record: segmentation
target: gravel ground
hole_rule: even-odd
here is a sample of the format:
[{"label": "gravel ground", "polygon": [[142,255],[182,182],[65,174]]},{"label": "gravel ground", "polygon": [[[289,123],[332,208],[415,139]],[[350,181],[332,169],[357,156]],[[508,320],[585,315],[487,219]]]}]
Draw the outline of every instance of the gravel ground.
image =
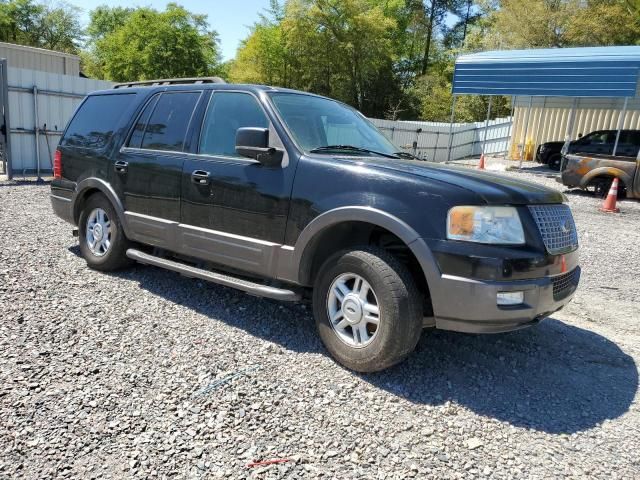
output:
[{"label": "gravel ground", "polygon": [[[69,226],[51,214],[47,185],[0,182],[0,478],[127,478],[132,477],[225,478],[521,478],[563,477],[640,478],[638,383],[640,304],[640,201],[623,201],[620,215],[599,214],[597,198],[569,193],[580,235],[584,276],[574,302],[533,329],[485,337],[427,330],[409,361],[380,374],[356,375],[332,362],[316,337],[309,307],[259,299],[150,267],[139,266],[117,274],[102,274],[86,268]],[[505,173],[562,188],[536,169]],[[286,458],[286,463],[248,468],[249,461]]]}]

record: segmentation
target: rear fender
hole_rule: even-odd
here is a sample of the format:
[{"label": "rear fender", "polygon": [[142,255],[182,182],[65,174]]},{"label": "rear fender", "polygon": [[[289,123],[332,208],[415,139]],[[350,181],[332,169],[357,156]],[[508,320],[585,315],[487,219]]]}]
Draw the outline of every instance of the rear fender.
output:
[{"label": "rear fender", "polygon": [[582,178],[580,182],[580,188],[586,188],[593,179],[597,177],[618,177],[629,189],[633,187],[633,179],[629,174],[620,168],[603,166],[604,167],[598,167],[588,171]]},{"label": "rear fender", "polygon": [[77,185],[72,197],[73,213],[73,218],[76,224],[78,223],[82,205],[86,199],[87,195],[96,190],[105,195],[114,208],[118,216],[120,223],[123,227],[126,236],[130,235],[124,212],[123,204],[111,186],[105,180],[93,177],[81,180]]}]

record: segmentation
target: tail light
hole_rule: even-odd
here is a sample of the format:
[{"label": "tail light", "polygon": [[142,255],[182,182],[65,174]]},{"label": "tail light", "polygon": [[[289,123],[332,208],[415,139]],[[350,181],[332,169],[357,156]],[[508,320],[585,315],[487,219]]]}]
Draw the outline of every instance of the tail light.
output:
[{"label": "tail light", "polygon": [[58,179],[62,178],[62,154],[60,150],[56,150],[54,155],[53,170],[53,174],[54,178]]}]

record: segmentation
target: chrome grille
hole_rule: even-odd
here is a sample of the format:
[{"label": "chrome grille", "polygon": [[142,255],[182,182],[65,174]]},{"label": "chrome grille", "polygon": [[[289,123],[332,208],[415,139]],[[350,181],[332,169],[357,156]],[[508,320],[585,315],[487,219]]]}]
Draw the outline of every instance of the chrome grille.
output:
[{"label": "chrome grille", "polygon": [[570,208],[566,205],[562,204],[554,205],[534,205],[528,206],[541,234],[546,248],[552,254],[557,254],[575,249],[578,245],[578,238],[576,228]]},{"label": "chrome grille", "polygon": [[580,269],[577,268],[572,271],[558,276],[553,279],[553,297],[555,301],[558,301],[565,298],[575,291],[578,285],[580,277]]}]

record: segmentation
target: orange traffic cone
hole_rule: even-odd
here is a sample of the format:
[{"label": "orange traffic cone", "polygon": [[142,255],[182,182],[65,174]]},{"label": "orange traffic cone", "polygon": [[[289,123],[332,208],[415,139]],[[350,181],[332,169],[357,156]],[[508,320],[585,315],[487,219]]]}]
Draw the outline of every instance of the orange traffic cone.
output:
[{"label": "orange traffic cone", "polygon": [[485,158],[483,152],[481,155],[479,164],[477,168],[481,170],[484,170],[485,168]]},{"label": "orange traffic cone", "polygon": [[612,213],[619,213],[620,209],[616,207],[617,196],[618,192],[618,187],[619,181],[616,176],[613,181],[607,196],[605,200],[599,210],[603,212]]}]

